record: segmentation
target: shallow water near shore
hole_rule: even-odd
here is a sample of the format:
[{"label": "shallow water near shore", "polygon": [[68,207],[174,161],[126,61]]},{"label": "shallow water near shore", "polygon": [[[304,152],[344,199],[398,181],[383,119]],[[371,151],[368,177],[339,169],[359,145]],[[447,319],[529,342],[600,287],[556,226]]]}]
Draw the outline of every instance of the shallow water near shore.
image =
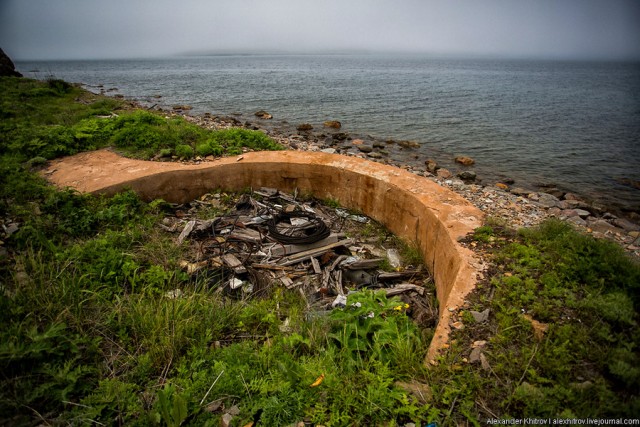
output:
[{"label": "shallow water near shore", "polygon": [[415,150],[407,150],[403,161],[417,165],[432,157],[447,167],[455,155],[467,155],[476,159],[474,168],[486,184],[512,177],[517,185],[554,184],[563,190],[581,194],[605,205],[640,212],[640,189],[634,187],[640,180],[640,64],[509,60],[474,60],[432,59],[421,56],[378,55],[246,55],[235,56],[186,57],[151,60],[17,62],[17,67],[27,77],[46,78],[51,76],[96,87],[102,84],[109,95],[119,93],[129,98],[165,106],[184,103],[193,107],[192,113],[227,114],[238,111],[245,119],[254,120],[253,112],[266,109],[276,120],[286,120],[292,124],[310,123],[320,130],[324,120],[341,120],[343,131],[382,139],[413,140],[421,145]]}]

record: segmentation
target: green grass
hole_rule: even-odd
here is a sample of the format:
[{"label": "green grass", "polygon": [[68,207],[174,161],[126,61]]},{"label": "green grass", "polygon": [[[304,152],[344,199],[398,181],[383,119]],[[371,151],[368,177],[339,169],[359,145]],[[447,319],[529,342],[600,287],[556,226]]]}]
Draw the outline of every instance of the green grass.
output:
[{"label": "green grass", "polygon": [[[346,308],[327,315],[306,315],[306,302],[299,294],[274,286],[261,298],[236,301],[217,292],[220,283],[188,276],[178,267],[186,249],[157,227],[166,205],[161,201],[143,203],[132,191],[106,198],[53,189],[31,170],[44,159],[109,145],[137,156],[152,156],[166,149],[171,156],[180,145],[191,147],[199,155],[205,143],[215,155],[270,147],[260,135],[234,130],[210,133],[177,120],[126,109],[119,101],[95,96],[63,83],[6,78],[0,79],[0,220],[19,224],[18,232],[1,238],[7,252],[0,260],[0,424],[219,425],[222,409],[238,405],[240,412],[233,425],[246,425],[260,409],[264,425],[286,425],[303,420],[326,425],[402,425],[410,421],[420,425],[481,425],[489,417],[639,417],[638,303],[639,267],[615,245],[577,233],[565,224],[552,221],[517,234],[496,224],[476,230],[474,244],[490,252],[496,270],[470,297],[470,307],[458,314],[466,325],[435,367],[423,365],[429,339],[408,317],[403,303],[369,291],[351,295]],[[485,340],[484,354],[489,370],[468,361],[473,341]],[[409,392],[400,382],[429,385],[432,396],[420,397]],[[488,323],[475,324],[468,310],[491,309]],[[540,340],[524,313],[549,326]],[[403,255],[417,262],[417,251],[409,245],[402,248]],[[167,296],[177,288],[183,292],[179,299]],[[371,228],[372,237],[382,232]]]}]

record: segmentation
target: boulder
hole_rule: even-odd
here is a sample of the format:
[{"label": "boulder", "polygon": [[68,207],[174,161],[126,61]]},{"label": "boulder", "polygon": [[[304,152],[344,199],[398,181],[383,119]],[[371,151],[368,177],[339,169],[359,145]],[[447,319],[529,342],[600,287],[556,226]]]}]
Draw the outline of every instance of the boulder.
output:
[{"label": "boulder", "polygon": [[304,132],[313,130],[313,126],[311,124],[307,123],[303,123],[303,124],[298,125],[296,129],[299,131],[304,131]]},{"label": "boulder", "polygon": [[626,231],[640,231],[640,225],[634,223],[626,219],[622,218],[618,218],[613,220],[613,224],[618,227],[625,230]]},{"label": "boulder", "polygon": [[437,175],[439,178],[446,179],[450,178],[452,175],[452,173],[448,170],[444,168],[441,168],[437,170]]},{"label": "boulder", "polygon": [[341,122],[337,121],[326,121],[322,124],[326,127],[337,129],[340,129],[341,127]]},{"label": "boulder", "polygon": [[465,171],[458,173],[458,177],[465,181],[471,181],[475,180],[477,175],[476,174],[474,171]]},{"label": "boulder", "polygon": [[259,118],[264,119],[272,119],[273,116],[267,112],[263,110],[260,110],[256,112],[255,111],[254,115]]},{"label": "boulder", "polygon": [[19,77],[23,75],[15,70],[15,66],[11,59],[7,56],[0,47],[0,76]]},{"label": "boulder", "polygon": [[473,165],[475,162],[476,161],[472,158],[465,156],[458,156],[454,158],[455,162],[467,166]]},{"label": "boulder", "polygon": [[624,232],[623,230],[611,224],[604,220],[596,220],[594,221],[589,221],[587,225],[591,229],[595,232],[604,234],[609,233],[619,234],[623,234]]}]

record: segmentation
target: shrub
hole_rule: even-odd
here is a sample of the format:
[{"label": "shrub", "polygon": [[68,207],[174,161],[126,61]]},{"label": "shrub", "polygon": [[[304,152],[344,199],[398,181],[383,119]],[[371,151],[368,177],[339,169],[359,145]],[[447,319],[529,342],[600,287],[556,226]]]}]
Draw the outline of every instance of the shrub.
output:
[{"label": "shrub", "polygon": [[176,146],[175,150],[175,154],[179,157],[184,159],[188,159],[193,157],[194,151],[192,147],[188,145],[184,144],[181,144]]}]

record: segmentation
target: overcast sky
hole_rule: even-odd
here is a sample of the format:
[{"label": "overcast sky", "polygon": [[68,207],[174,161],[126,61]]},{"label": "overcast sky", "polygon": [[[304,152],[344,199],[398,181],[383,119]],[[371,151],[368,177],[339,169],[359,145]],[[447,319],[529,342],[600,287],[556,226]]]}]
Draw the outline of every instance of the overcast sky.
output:
[{"label": "overcast sky", "polygon": [[349,50],[422,52],[438,55],[468,55],[565,58],[640,59],[640,0],[269,0],[0,0],[0,47],[15,60],[40,59],[83,59],[163,56],[202,51],[290,51],[303,52]]}]

